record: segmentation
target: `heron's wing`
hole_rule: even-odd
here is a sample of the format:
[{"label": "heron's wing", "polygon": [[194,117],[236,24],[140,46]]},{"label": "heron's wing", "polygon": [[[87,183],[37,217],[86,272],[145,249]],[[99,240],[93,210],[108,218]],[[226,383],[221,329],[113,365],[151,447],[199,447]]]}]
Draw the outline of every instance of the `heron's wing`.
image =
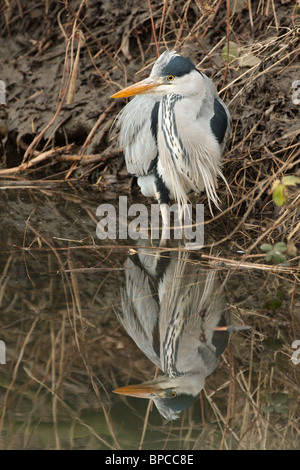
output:
[{"label": "heron's wing", "polygon": [[116,126],[120,128],[120,137],[119,139],[121,147],[123,148],[128,172],[136,176],[143,176],[147,175],[151,172],[156,160],[157,154],[157,129],[159,101],[149,95],[140,95],[133,98],[123,109],[120,113],[116,122]]},{"label": "heron's wing", "polygon": [[161,368],[159,344],[158,332],[159,312],[158,298],[154,296],[155,290],[151,277],[147,273],[140,265],[129,258],[126,263],[126,286],[121,293],[122,312],[116,313],[119,320],[129,335],[145,355],[156,365]]},{"label": "heron's wing", "polygon": [[227,140],[229,136],[231,124],[231,120],[228,109],[222,100],[219,97],[214,99],[214,113],[210,120],[210,125],[213,133],[222,149],[222,151],[225,146]]},{"label": "heron's wing", "polygon": [[201,106],[199,111],[198,118],[201,122],[201,117],[204,117],[210,124],[211,131],[221,147],[222,147],[222,152],[229,136],[231,127],[231,117],[228,108],[219,96],[216,88],[214,84],[206,75],[202,74],[204,81],[206,91],[205,106]]}]

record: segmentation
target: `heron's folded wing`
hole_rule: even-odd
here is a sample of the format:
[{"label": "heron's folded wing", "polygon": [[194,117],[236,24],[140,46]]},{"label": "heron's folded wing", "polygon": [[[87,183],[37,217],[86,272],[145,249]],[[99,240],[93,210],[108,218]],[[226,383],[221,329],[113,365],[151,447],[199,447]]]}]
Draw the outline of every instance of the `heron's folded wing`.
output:
[{"label": "heron's folded wing", "polygon": [[230,132],[230,127],[231,121],[228,109],[224,103],[220,98],[214,98],[214,114],[210,121],[210,125],[213,133],[222,149],[224,148]]},{"label": "heron's folded wing", "polygon": [[117,119],[116,126],[120,128],[120,144],[124,151],[125,159],[128,172],[136,176],[143,176],[149,174],[152,170],[157,154],[157,129],[159,101],[151,96],[145,95],[140,95],[131,100],[120,113]]},{"label": "heron's folded wing", "polygon": [[158,334],[159,310],[158,299],[153,296],[153,291],[152,280],[142,268],[136,265],[129,259],[126,261],[126,287],[122,290],[121,295],[122,312],[116,312],[118,318],[120,322],[129,335],[145,355],[156,365],[161,368],[159,339]]}]

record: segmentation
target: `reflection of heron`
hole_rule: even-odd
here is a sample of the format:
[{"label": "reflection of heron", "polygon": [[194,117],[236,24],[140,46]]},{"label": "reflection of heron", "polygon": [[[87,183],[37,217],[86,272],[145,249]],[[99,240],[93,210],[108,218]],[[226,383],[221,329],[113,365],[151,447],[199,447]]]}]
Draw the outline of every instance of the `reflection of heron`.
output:
[{"label": "reflection of heron", "polygon": [[117,98],[138,95],[125,106],[118,119],[117,124],[120,129],[120,142],[123,147],[128,171],[138,177],[138,183],[144,196],[154,196],[161,205],[162,215],[166,214],[166,206],[170,199],[175,199],[181,206],[187,202],[187,193],[192,190],[198,193],[205,189],[209,204],[219,205],[216,190],[218,177],[223,178],[221,167],[221,158],[230,130],[230,117],[227,107],[219,97],[215,86],[207,76],[197,70],[190,60],[179,55],[175,52],[166,51],[156,60],[149,78],[115,93],[112,97]]},{"label": "reflection of heron", "polygon": [[139,385],[130,385],[115,390],[116,393],[137,397],[152,398],[160,413],[169,420],[177,417],[180,412],[192,404],[203,387],[207,376],[213,372],[218,363],[218,357],[226,348],[229,337],[228,331],[215,331],[216,327],[228,325],[230,321],[230,315],[226,308],[224,296],[214,270],[205,270],[197,263],[192,263],[187,252],[178,251],[168,252],[149,252],[140,250],[136,254],[129,257],[126,263],[126,286],[122,294],[122,313],[117,314],[122,325],[137,345],[153,363],[163,371],[164,375]]}]

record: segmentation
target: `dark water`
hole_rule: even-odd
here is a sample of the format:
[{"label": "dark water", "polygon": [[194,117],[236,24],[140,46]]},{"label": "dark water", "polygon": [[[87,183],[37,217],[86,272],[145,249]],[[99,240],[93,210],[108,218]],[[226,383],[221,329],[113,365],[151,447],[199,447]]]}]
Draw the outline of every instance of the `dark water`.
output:
[{"label": "dark water", "polygon": [[[0,400],[1,404],[0,443],[2,449],[254,449],[299,449],[299,421],[300,355],[299,274],[292,268],[277,270],[260,267],[262,260],[238,267],[242,254],[237,241],[229,239],[225,244],[187,252],[182,244],[174,243],[164,249],[152,246],[150,240],[115,239],[99,240],[95,230],[100,218],[95,214],[99,203],[112,203],[117,207],[117,201],[101,201],[99,194],[70,189],[2,189],[0,195],[1,212],[0,257]],[[151,380],[158,375],[168,379],[168,385],[155,401],[112,393],[114,389]],[[225,236],[224,226],[205,230],[205,244]],[[216,331],[216,327],[250,326],[240,331]],[[230,266],[225,260],[236,260]],[[177,420],[166,420],[176,414]],[[131,198],[130,204],[140,202]]]}]

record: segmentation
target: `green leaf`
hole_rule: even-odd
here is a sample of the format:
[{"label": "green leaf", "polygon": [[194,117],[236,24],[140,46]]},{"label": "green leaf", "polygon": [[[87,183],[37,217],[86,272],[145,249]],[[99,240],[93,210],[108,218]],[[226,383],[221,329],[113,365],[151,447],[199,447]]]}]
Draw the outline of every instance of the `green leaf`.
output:
[{"label": "green leaf", "polygon": [[272,250],[272,246],[269,244],[262,244],[260,248],[262,251],[267,252],[271,251]]},{"label": "green leaf", "polygon": [[282,183],[286,186],[297,186],[295,185],[300,184],[300,178],[296,176],[292,175],[289,175],[282,178]]},{"label": "green leaf", "polygon": [[222,58],[224,62],[227,62],[227,58],[229,63],[235,60],[239,57],[240,51],[240,49],[238,45],[232,41],[229,41],[229,44],[224,46],[222,54]]},{"label": "green leaf", "polygon": [[261,409],[265,412],[270,412],[274,411],[274,410],[273,406],[265,406]]},{"label": "green leaf", "polygon": [[272,407],[276,405],[275,404],[273,400],[273,394],[269,393],[267,396],[267,401]]},{"label": "green leaf", "polygon": [[266,252],[266,256],[265,258],[268,263],[280,264],[286,262],[286,257],[283,253],[287,252],[287,247],[286,243],[282,242],[277,242],[273,248],[271,244],[265,244],[261,245],[260,249],[265,252]]},{"label": "green leaf", "polygon": [[274,265],[275,264],[281,264],[285,262],[286,262],[286,256],[282,254],[276,253],[273,252],[273,257],[272,257]]},{"label": "green leaf", "polygon": [[280,414],[286,413],[288,410],[287,401],[288,403],[288,395],[285,393],[279,392],[275,392],[267,395],[267,400],[269,404],[274,410],[276,412]]},{"label": "green leaf", "polygon": [[281,185],[281,181],[278,179],[276,179],[272,186],[272,190],[274,191],[277,187],[280,183]]},{"label": "green leaf", "polygon": [[279,392],[275,392],[272,394],[273,404],[273,405],[277,406],[282,405],[286,403],[287,403],[288,397],[289,396],[285,393]]},{"label": "green leaf", "polygon": [[280,414],[284,414],[288,412],[288,409],[287,405],[282,405],[277,407],[276,406],[275,411]]},{"label": "green leaf", "polygon": [[276,243],[274,247],[274,251],[277,253],[281,253],[279,254],[286,252],[287,248],[287,247],[286,243],[282,242],[277,242],[279,243]]},{"label": "green leaf", "polygon": [[266,255],[266,260],[267,262],[271,262],[273,259],[273,250],[269,251]]},{"label": "green leaf", "polygon": [[280,183],[275,187],[275,188],[273,191],[273,199],[276,205],[280,207],[282,207],[287,201],[287,197],[288,195],[287,190],[284,184]]},{"label": "green leaf", "polygon": [[274,411],[280,414],[283,414],[288,412],[288,408],[287,404],[288,398],[287,394],[286,394],[279,392],[275,392],[267,395],[267,400],[269,405],[265,406],[262,408],[264,412],[272,412]]},{"label": "green leaf", "polygon": [[276,205],[280,207],[284,205],[287,201],[288,193],[288,187],[291,186],[295,186],[300,185],[300,178],[294,175],[289,175],[284,177],[283,176],[282,180],[277,179],[273,184],[272,188],[273,192],[273,199]]}]

